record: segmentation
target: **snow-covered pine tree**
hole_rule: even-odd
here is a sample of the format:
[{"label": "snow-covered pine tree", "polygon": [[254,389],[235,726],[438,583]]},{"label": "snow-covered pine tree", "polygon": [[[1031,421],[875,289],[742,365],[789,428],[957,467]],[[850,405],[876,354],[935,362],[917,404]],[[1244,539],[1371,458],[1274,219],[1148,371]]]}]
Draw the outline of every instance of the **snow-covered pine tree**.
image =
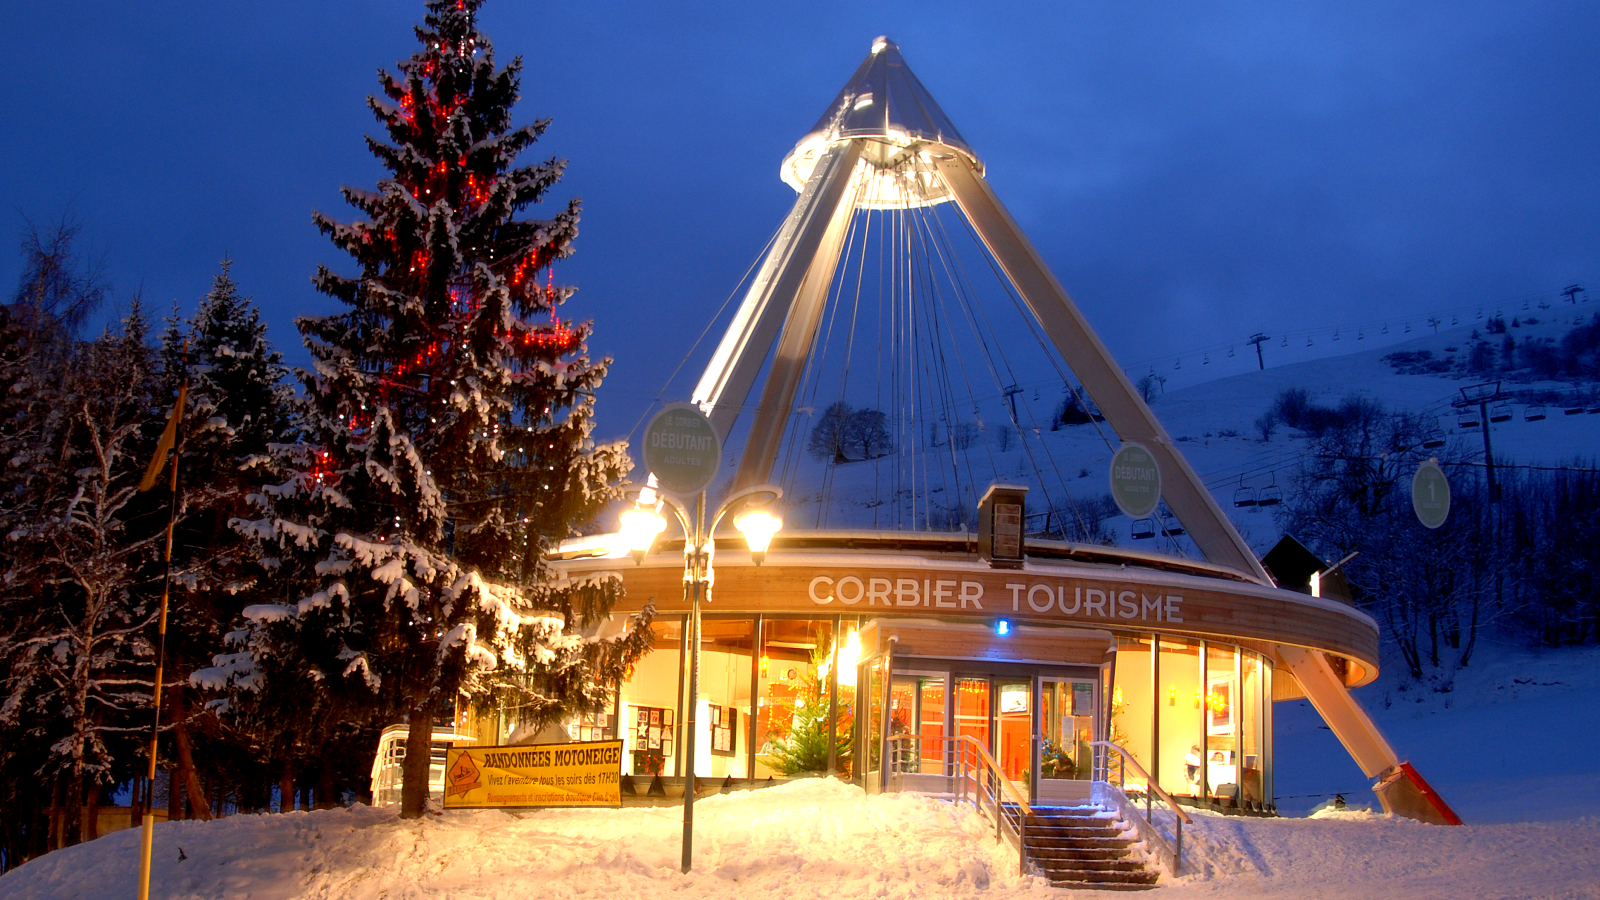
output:
[{"label": "snow-covered pine tree", "polygon": [[[264,545],[264,560],[297,589],[292,602],[246,609],[252,634],[240,638],[256,662],[273,646],[291,648],[304,659],[304,672],[330,690],[364,690],[377,714],[403,710],[410,724],[409,746],[428,747],[436,713],[452,709],[458,695],[507,697],[530,720],[600,709],[623,672],[648,647],[647,615],[608,640],[593,636],[621,589],[616,579],[571,580],[547,560],[548,549],[614,500],[629,466],[623,443],[595,446],[591,438],[593,393],[608,366],[584,355],[589,327],[554,317],[571,290],[552,286],[549,265],[570,253],[580,212],[576,199],[546,221],[520,220],[515,214],[544,197],[563,171],[562,161],[518,168],[516,158],[540,136],[548,122],[512,128],[511,109],[519,94],[520,60],[497,70],[489,43],[474,25],[479,0],[432,0],[416,34],[423,47],[381,80],[385,99],[368,99],[390,142],[369,139],[369,148],[392,174],[371,191],[346,188],[343,195],[367,219],[344,225],[318,213],[316,223],[361,269],[354,278],[319,269],[316,286],[350,308],[341,314],[298,320],[315,368],[300,374],[306,389],[305,428],[298,472],[256,495],[260,515],[237,526]],[[407,759],[402,815],[419,816],[427,801],[428,753],[412,752]],[[222,658],[234,684],[260,683],[265,670],[239,657]]]},{"label": "snow-covered pine tree", "polygon": [[[246,542],[228,527],[229,520],[250,512],[244,497],[255,488],[252,464],[266,460],[270,444],[284,440],[289,430],[293,393],[285,381],[288,371],[267,338],[267,329],[251,299],[242,295],[231,276],[231,261],[224,260],[212,286],[186,324],[174,312],[161,341],[163,377],[170,404],[185,377],[189,384],[181,464],[184,514],[175,532],[173,568],[180,586],[173,594],[167,646],[169,672],[186,673],[207,664],[224,646],[224,631],[246,604],[262,601],[269,586],[260,584]],[[204,714],[199,724],[168,718],[187,741],[192,730],[201,745],[219,729],[218,721]],[[242,741],[262,765],[281,770],[274,743],[253,735]],[[177,693],[184,689],[181,682],[167,685],[173,711],[197,709]],[[216,747],[202,746],[196,751],[205,754]]]}]

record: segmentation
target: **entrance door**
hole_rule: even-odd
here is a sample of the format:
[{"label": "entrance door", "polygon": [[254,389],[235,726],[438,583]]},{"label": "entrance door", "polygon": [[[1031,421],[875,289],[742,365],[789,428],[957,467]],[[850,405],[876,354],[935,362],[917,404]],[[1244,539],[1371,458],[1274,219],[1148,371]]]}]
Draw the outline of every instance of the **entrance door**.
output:
[{"label": "entrance door", "polygon": [[1093,681],[1044,678],[1040,685],[1039,802],[1080,802],[1088,798],[1093,774],[1093,748],[1088,745],[1096,733],[1096,685]]},{"label": "entrance door", "polygon": [[891,785],[897,790],[920,790],[946,793],[952,789],[947,777],[945,730],[945,676],[941,673],[895,673],[891,680],[887,763]]},{"label": "entrance door", "polygon": [[1025,798],[1030,795],[1029,785],[1034,764],[1032,748],[1033,726],[1031,714],[1032,685],[1029,680],[997,683],[998,699],[996,707],[996,733],[995,758],[1005,776]]}]

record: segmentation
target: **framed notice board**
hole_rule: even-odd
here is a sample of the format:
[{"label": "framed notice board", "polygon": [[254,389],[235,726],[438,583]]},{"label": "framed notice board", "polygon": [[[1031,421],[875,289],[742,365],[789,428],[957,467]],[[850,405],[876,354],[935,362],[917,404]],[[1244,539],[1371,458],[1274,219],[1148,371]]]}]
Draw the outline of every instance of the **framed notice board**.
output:
[{"label": "framed notice board", "polygon": [[711,754],[721,756],[734,756],[737,750],[738,722],[739,714],[737,708],[709,705]]},{"label": "framed notice board", "polygon": [[637,706],[630,708],[629,721],[624,726],[631,731],[633,775],[654,775],[663,773],[665,760],[672,757],[674,750],[674,710],[667,708]]}]

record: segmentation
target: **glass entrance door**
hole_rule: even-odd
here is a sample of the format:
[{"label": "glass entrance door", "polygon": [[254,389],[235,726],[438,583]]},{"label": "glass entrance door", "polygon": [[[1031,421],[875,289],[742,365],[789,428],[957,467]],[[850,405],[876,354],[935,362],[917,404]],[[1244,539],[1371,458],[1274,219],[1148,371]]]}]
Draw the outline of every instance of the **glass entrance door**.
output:
[{"label": "glass entrance door", "polygon": [[1095,682],[1045,678],[1040,683],[1040,746],[1038,799],[1042,801],[1079,801],[1088,797],[1090,782],[1093,776],[1093,749],[1089,745],[1096,733],[1096,686]]},{"label": "glass entrance door", "polygon": [[926,673],[895,673],[891,680],[889,722],[889,762],[891,778],[904,775],[899,782],[902,788],[937,790],[946,789],[942,780],[946,772],[945,721],[945,679],[942,675]]},{"label": "glass entrance door", "polygon": [[1033,726],[1031,714],[1032,683],[1027,681],[997,683],[998,700],[995,714],[997,740],[994,754],[1004,775],[1023,796],[1029,796],[1033,758],[1032,748]]}]

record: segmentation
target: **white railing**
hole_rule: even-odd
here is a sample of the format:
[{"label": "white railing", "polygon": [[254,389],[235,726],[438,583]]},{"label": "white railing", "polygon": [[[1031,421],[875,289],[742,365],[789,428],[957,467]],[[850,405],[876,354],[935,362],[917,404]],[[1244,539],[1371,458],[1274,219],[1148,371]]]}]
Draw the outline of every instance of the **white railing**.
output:
[{"label": "white railing", "polygon": [[[1183,825],[1192,821],[1171,796],[1157,785],[1154,779],[1127,750],[1110,741],[1093,741],[1089,746],[1096,747],[1093,800],[1116,810],[1134,825],[1140,836],[1174,876],[1179,875],[1182,867]],[[1127,770],[1130,766],[1144,781],[1143,789],[1144,809],[1141,814],[1136,801],[1130,799],[1125,788]],[[1158,797],[1165,808],[1155,806],[1153,802]],[[1116,766],[1112,767],[1113,753],[1116,757]]]},{"label": "white railing", "polygon": [[[995,825],[997,841],[1010,840],[1018,851],[1019,864],[1024,872],[1027,868],[1024,845],[1027,818],[1034,813],[1025,796],[1005,774],[982,742],[969,735],[954,737],[927,737],[911,734],[901,734],[888,737],[884,762],[889,790],[912,790],[949,794],[958,802],[970,802],[981,812],[991,816]],[[1017,812],[1015,827],[1005,812],[1006,804],[1014,805]]]}]

